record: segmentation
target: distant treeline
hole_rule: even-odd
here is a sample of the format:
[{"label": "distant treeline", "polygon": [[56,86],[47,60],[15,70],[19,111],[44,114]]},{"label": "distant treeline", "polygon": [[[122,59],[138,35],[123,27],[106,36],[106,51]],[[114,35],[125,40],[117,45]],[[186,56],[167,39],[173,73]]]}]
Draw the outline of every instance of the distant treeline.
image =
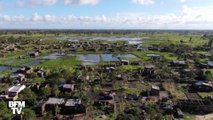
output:
[{"label": "distant treeline", "polygon": [[128,30],[122,29],[124,30],[114,29],[113,30],[107,29],[108,30],[100,29],[11,29],[7,30],[5,29],[1,29],[0,32],[0,34],[36,34],[34,33],[43,34],[69,34],[73,33],[78,34],[93,34],[97,33],[112,34],[121,34],[142,33],[152,33],[150,34],[159,33],[170,33],[187,34],[212,34],[213,32],[213,30],[159,30],[147,30],[149,29],[143,30],[138,30],[136,29],[132,30]]}]

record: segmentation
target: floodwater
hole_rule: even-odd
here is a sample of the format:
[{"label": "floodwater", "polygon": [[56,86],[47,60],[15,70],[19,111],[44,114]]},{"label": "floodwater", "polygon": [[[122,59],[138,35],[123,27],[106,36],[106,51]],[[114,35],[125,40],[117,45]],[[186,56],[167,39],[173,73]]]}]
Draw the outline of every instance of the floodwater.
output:
[{"label": "floodwater", "polygon": [[[111,54],[78,54],[80,55],[76,55],[78,60],[82,61],[84,65],[97,65],[102,59],[104,62],[108,62],[119,61],[120,57],[121,59],[124,58],[135,58],[137,57],[131,54],[115,54],[117,55]],[[75,56],[75,54],[71,54],[74,56]]]},{"label": "floodwater", "polygon": [[20,66],[36,66],[40,65],[42,61],[40,60],[36,60],[29,62],[22,65]]},{"label": "floodwater", "polygon": [[147,57],[160,57],[160,55],[156,54],[147,54]]},{"label": "floodwater", "polygon": [[62,40],[76,41],[83,40],[99,40],[114,41],[126,41],[130,44],[141,44],[142,42],[142,40],[149,38],[147,37],[129,37],[131,36],[121,37],[114,36],[106,37],[98,37],[93,36],[89,37],[60,37],[55,39]]},{"label": "floodwater", "polygon": [[50,54],[41,58],[45,59],[50,59],[51,60],[61,58],[65,56],[65,53],[52,53]]},{"label": "floodwater", "polygon": [[96,54],[87,54],[83,55],[77,55],[79,61],[80,59],[82,61],[84,65],[95,65],[99,63],[100,61],[100,56]]},{"label": "floodwater", "polygon": [[137,57],[131,54],[115,54],[117,55],[111,54],[101,54],[101,56],[104,62],[118,61],[119,61],[120,57],[121,59],[124,58],[135,58]]},{"label": "floodwater", "polygon": [[4,66],[0,66],[0,72],[5,71],[14,71],[12,72],[19,70],[17,69],[21,69],[18,67],[14,67]]},{"label": "floodwater", "polygon": [[18,60],[16,59],[12,59],[10,60],[6,60],[3,62],[8,63],[12,63]]}]

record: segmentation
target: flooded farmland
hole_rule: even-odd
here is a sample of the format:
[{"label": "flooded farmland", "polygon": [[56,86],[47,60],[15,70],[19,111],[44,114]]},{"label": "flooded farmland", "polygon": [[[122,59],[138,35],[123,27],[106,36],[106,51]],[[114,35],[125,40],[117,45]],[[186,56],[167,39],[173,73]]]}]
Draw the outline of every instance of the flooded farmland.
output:
[{"label": "flooded farmland", "polygon": [[0,66],[0,72],[5,71],[16,71],[20,68],[18,67],[3,66]]},{"label": "flooded farmland", "polygon": [[137,57],[131,54],[82,54],[76,55],[72,54],[72,56],[77,56],[77,59],[83,62],[84,65],[94,65],[98,64],[101,60],[104,62],[109,62],[118,61],[123,58],[135,58]]},{"label": "flooded farmland", "polygon": [[90,41],[95,40],[105,41],[103,40],[108,41],[126,41],[130,44],[141,44],[142,42],[142,40],[147,39],[149,38],[147,37],[128,37],[130,36],[124,37],[118,37],[114,36],[108,37],[95,37],[91,36],[93,37],[59,37],[55,39],[60,40],[64,40],[73,41],[88,40],[92,40]]}]

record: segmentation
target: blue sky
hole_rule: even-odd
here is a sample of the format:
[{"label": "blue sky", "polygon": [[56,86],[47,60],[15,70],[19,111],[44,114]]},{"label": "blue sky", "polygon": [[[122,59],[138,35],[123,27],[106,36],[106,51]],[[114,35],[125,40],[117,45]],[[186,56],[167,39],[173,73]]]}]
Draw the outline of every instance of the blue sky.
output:
[{"label": "blue sky", "polygon": [[212,29],[213,25],[213,17],[212,13],[213,9],[213,0],[147,0],[0,0],[0,28],[3,29],[8,28],[33,29],[47,29],[51,28],[64,29]]}]

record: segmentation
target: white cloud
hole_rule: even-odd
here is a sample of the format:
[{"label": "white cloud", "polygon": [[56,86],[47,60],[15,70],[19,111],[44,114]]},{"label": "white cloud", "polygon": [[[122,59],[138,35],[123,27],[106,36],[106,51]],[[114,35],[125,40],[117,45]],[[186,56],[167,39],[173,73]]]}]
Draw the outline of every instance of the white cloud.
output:
[{"label": "white cloud", "polygon": [[99,0],[64,0],[64,4],[67,5],[71,4],[84,5],[94,5],[98,4]]},{"label": "white cloud", "polygon": [[178,0],[182,3],[184,3],[188,0]]},{"label": "white cloud", "polygon": [[144,5],[154,4],[156,2],[153,0],[130,0],[134,3]]},{"label": "white cloud", "polygon": [[48,15],[44,15],[43,19],[45,20],[43,21],[50,22],[57,22],[57,17],[56,16],[47,14]]},{"label": "white cloud", "polygon": [[18,6],[21,7],[29,7],[44,6],[50,6],[56,3],[58,1],[56,0],[18,0],[17,3]]},{"label": "white cloud", "polygon": [[53,22],[57,22],[58,18],[57,16],[46,14],[48,15],[42,15],[44,16],[37,14],[39,13],[35,13],[29,18],[28,19],[32,22],[36,22],[34,23],[39,22],[48,22],[52,23]]},{"label": "white cloud", "polygon": [[7,27],[5,28],[17,26],[15,27],[25,28],[25,26],[33,28],[89,28],[126,28],[124,29],[133,28],[142,29],[146,28],[148,29],[152,28],[167,29],[213,29],[213,16],[210,11],[213,11],[213,6],[203,7],[193,7],[183,6],[181,11],[178,13],[173,13],[161,15],[153,15],[142,13],[119,13],[111,17],[103,15],[91,16],[80,16],[72,15],[62,16],[48,15],[50,14],[44,15],[40,15],[37,13],[35,13],[31,16],[16,16],[0,15],[0,27],[2,28]]},{"label": "white cloud", "polygon": [[30,20],[34,22],[37,22],[42,21],[43,17],[44,16],[41,16],[36,13],[35,13],[31,16]]}]

